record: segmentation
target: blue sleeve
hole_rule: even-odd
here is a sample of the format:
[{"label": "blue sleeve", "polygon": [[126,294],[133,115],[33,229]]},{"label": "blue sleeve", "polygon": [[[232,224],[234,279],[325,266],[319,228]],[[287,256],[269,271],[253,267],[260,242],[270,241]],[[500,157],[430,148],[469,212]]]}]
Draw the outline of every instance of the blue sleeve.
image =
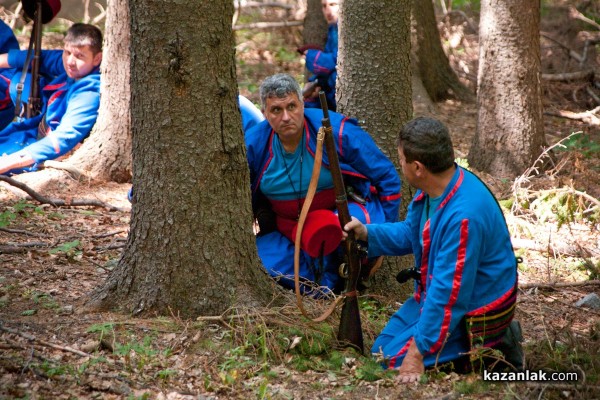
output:
[{"label": "blue sleeve", "polygon": [[454,331],[468,310],[468,306],[471,299],[480,258],[482,230],[480,224],[476,223],[471,220],[458,218],[444,226],[444,238],[433,260],[429,260],[428,265],[435,269],[427,272],[428,284],[420,318],[413,333],[417,347],[422,354],[429,354],[439,351],[444,345],[449,334]]},{"label": "blue sleeve", "polygon": [[264,116],[260,111],[250,100],[243,96],[239,95],[238,98],[242,121],[242,125],[244,132],[245,132],[251,128],[264,120]]},{"label": "blue sleeve", "polygon": [[312,73],[316,75],[322,75],[326,76],[330,74],[335,70],[337,62],[337,54],[324,52],[324,51],[312,49],[308,49],[306,53],[306,68]]},{"label": "blue sleeve", "polygon": [[366,225],[368,233],[368,257],[376,257],[381,255],[398,256],[404,255],[412,253],[411,230],[409,222],[407,220],[399,222]]},{"label": "blue sleeve", "polygon": [[328,26],[328,33],[327,40],[324,51],[312,49],[306,50],[306,68],[312,73],[318,76],[327,76],[331,74],[335,71],[337,63],[338,51],[338,28],[336,23]]},{"label": "blue sleeve", "polygon": [[[44,75],[53,76],[57,76],[65,73],[65,71],[62,59],[63,50],[44,50],[41,52],[40,63],[40,73]],[[12,50],[8,52],[8,62],[11,67],[16,68],[22,68],[25,63],[27,55],[27,50]]]},{"label": "blue sleeve", "polygon": [[68,101],[67,109],[65,113],[62,117],[59,125],[44,138],[24,148],[36,162],[41,162],[59,157],[70,151],[90,133],[96,121],[100,102],[100,95],[95,87],[91,86],[86,90],[82,90],[74,91]]},{"label": "blue sleeve", "polygon": [[400,197],[401,182],[394,165],[388,158],[379,148],[370,135],[348,118],[344,123],[342,133],[343,147],[341,155],[348,164],[366,177],[377,190],[377,194],[381,202],[386,218],[386,222],[394,222],[398,220]]},{"label": "blue sleeve", "polygon": [[19,45],[17,40],[12,30],[4,21],[0,20],[0,53],[8,53],[10,50],[19,49]]}]

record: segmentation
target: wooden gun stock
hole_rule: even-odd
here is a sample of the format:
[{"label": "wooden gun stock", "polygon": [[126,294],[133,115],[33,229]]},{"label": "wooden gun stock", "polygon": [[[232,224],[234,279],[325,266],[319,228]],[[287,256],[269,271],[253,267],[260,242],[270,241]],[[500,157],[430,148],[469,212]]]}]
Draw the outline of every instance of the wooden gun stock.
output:
[{"label": "wooden gun stock", "polygon": [[[344,298],[338,334],[338,340],[345,345],[351,346],[363,353],[363,338],[358,301],[358,294],[357,285],[360,274],[360,261],[359,248],[353,232],[348,232],[348,236],[343,244],[345,261],[340,270],[345,280]],[[351,220],[346,191],[339,163],[338,155],[335,146],[325,93],[321,91],[319,95],[323,116],[322,123],[325,133],[324,142],[334,186],[338,215],[342,228]]]}]

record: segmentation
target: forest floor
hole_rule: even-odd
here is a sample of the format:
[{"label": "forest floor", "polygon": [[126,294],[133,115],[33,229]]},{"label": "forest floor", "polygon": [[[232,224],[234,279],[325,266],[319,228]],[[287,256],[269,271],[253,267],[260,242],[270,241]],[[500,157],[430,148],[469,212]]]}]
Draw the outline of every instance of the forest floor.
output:
[{"label": "forest floor", "polygon": [[[480,373],[463,375],[430,370],[421,383],[405,386],[396,384],[392,374],[382,372],[370,358],[327,347],[338,319],[308,327],[294,306],[247,316],[242,310],[232,310],[225,315],[186,321],[175,315],[143,319],[115,313],[93,313],[82,311],[86,296],[101,284],[117,263],[128,234],[130,213],[126,195],[130,185],[67,180],[61,171],[45,170],[43,182],[33,173],[18,178],[45,196],[71,201],[78,198],[100,200],[120,208],[114,212],[102,207],[57,207],[38,203],[13,186],[0,181],[0,399],[60,399],[83,398],[122,399],[393,399],[600,398],[600,310],[574,304],[587,295],[600,293],[600,239],[598,220],[600,192],[600,103],[595,98],[600,92],[586,81],[543,81],[546,136],[549,146],[561,141],[563,148],[554,147],[543,160],[554,164],[544,172],[533,169],[511,183],[481,173],[503,204],[517,253],[522,258],[517,316],[523,330],[527,369],[578,373],[578,382],[528,382],[496,383],[484,382]],[[302,38],[297,28],[267,32],[239,32],[238,39],[240,93],[257,102],[256,86],[266,75],[283,70],[300,77],[304,67],[294,54]],[[545,10],[542,26],[543,73],[556,74],[591,68],[600,72],[600,55],[591,47],[582,66],[569,56],[569,49],[582,54],[586,38],[600,36],[600,29],[569,10],[569,2],[561,2],[561,7]],[[440,29],[451,63],[465,84],[473,88],[477,69],[477,35],[471,28],[477,15],[468,11],[441,18]],[[458,157],[467,158],[476,126],[477,107],[451,99],[432,105],[415,89],[414,99],[415,115],[430,113],[450,126]],[[361,300],[366,349],[400,299],[368,298]],[[600,9],[597,5],[594,14],[599,21]]]}]

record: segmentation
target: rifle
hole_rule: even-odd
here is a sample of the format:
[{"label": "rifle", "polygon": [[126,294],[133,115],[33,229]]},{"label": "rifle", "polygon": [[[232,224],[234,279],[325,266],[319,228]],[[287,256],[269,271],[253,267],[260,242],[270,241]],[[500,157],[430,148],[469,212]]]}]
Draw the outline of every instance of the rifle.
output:
[{"label": "rifle", "polygon": [[[360,248],[352,230],[343,243],[345,263],[340,266],[340,273],[345,279],[344,297],[338,334],[338,341],[355,348],[363,354],[363,339],[358,302],[358,291],[357,286],[360,274]],[[323,114],[322,125],[325,132],[324,143],[333,181],[339,220],[342,228],[351,220],[345,186],[343,180],[333,136],[326,99],[324,91],[320,91],[319,96]]]}]

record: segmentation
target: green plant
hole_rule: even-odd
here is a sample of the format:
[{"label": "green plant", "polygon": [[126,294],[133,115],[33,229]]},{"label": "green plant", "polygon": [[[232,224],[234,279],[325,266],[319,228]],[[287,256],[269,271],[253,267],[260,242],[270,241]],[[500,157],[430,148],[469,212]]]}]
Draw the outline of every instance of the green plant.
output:
[{"label": "green plant", "polygon": [[582,154],[585,158],[597,157],[600,153],[600,143],[595,142],[588,136],[583,134],[583,132],[578,132],[571,135],[566,139],[562,142],[562,146],[556,148],[559,151],[576,151]]},{"label": "green plant", "polygon": [[59,305],[53,297],[49,294],[42,292],[34,291],[32,294],[32,299],[34,303],[42,305],[45,308],[51,309],[55,309],[59,308]]},{"label": "green plant", "polygon": [[0,213],[0,227],[7,227],[19,217],[28,218],[32,212],[40,214],[43,213],[42,209],[34,205],[28,203],[24,200],[20,200],[12,206],[8,207],[4,212]]},{"label": "green plant", "polygon": [[62,244],[58,246],[53,249],[49,250],[49,253],[55,255],[59,253],[63,253],[69,261],[74,261],[77,257],[82,255],[81,244],[79,240],[68,242]]}]

